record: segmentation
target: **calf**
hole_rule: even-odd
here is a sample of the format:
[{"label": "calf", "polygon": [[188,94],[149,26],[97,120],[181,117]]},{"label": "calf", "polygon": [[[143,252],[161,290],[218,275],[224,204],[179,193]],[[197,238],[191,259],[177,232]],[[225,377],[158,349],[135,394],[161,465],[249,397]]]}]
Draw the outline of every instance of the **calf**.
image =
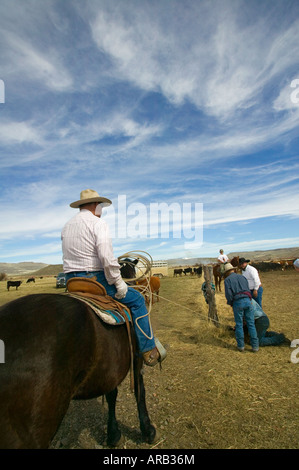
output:
[{"label": "calf", "polygon": [[16,287],[16,291],[20,285],[21,285],[22,281],[7,281],[7,289],[9,292],[9,288],[12,287]]},{"label": "calf", "polygon": [[28,279],[26,282],[27,283],[34,282],[35,284],[35,278],[33,277],[29,278]]},{"label": "calf", "polygon": [[130,286],[134,285],[136,281],[128,281],[128,279],[134,279],[136,276],[136,272],[135,267],[138,263],[138,259],[132,260],[128,258],[123,259],[125,260],[119,260],[120,267],[121,265],[120,271],[122,278],[126,280],[126,283]]},{"label": "calf", "polygon": [[[160,284],[160,280],[159,278],[155,276],[151,276],[150,279],[150,289],[152,297],[152,303],[154,303],[154,296],[155,294],[158,302],[159,300],[159,294]],[[145,286],[149,285],[148,284],[148,282],[146,279],[142,279],[144,280],[136,281],[136,285]],[[149,299],[147,295],[145,295],[145,299],[149,304]]]}]

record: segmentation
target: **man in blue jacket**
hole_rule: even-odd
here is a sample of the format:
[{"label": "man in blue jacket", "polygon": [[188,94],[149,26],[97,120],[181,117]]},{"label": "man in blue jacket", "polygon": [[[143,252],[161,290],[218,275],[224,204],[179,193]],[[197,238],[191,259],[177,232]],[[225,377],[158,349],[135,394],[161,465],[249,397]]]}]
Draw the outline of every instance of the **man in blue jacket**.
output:
[{"label": "man in blue jacket", "polygon": [[225,293],[227,304],[232,306],[234,314],[235,324],[236,324],[235,331],[237,346],[239,351],[244,351],[245,344],[244,339],[244,333],[243,322],[246,321],[253,353],[259,351],[259,343],[254,321],[254,311],[251,302],[251,298],[252,298],[247,279],[243,276],[234,272],[235,268],[229,262],[225,266]]},{"label": "man in blue jacket", "polygon": [[255,325],[259,341],[259,346],[275,346],[280,345],[286,342],[286,336],[282,333],[277,333],[273,331],[267,331],[269,327],[270,323],[269,318],[256,301],[253,298],[251,302],[254,312]]}]

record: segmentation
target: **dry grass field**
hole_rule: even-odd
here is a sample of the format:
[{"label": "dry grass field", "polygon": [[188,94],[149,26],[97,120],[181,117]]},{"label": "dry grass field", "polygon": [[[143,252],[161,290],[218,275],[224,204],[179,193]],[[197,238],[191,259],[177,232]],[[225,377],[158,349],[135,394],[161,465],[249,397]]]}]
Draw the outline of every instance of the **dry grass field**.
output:
[{"label": "dry grass field", "polygon": [[[162,369],[145,367],[144,375],[147,397],[147,404],[151,419],[158,429],[159,437],[153,446],[141,443],[134,395],[131,393],[128,378],[120,385],[117,403],[117,417],[123,434],[122,449],[298,449],[299,435],[298,427],[299,419],[298,379],[299,363],[291,362],[291,348],[287,344],[277,347],[260,348],[259,353],[252,353],[248,344],[244,353],[237,352],[234,334],[223,327],[217,328],[207,321],[208,308],[201,292],[201,285],[204,279],[187,276],[175,278],[170,276],[161,280],[160,301],[152,306],[151,318],[155,333],[162,343],[167,345],[168,356],[162,365]],[[79,449],[105,448],[105,434],[107,414],[107,405],[100,399],[72,402],[59,430],[52,443],[52,448]],[[270,329],[284,333],[290,341],[299,338],[299,274],[294,271],[261,273],[264,290],[263,307],[270,319]],[[14,287],[7,293],[6,282],[0,282],[0,304],[21,296],[39,292],[57,292],[54,277],[48,277],[29,284],[23,283],[17,292]],[[216,298],[219,320],[222,325],[233,325],[232,309],[226,305],[224,293],[217,293]]]}]

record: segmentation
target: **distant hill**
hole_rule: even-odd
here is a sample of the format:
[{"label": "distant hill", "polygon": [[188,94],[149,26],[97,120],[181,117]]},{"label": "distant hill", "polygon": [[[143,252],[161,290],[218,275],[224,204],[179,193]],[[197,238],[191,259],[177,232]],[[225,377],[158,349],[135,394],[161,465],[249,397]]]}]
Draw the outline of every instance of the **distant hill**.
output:
[{"label": "distant hill", "polygon": [[[243,257],[252,261],[269,261],[283,259],[295,259],[299,257],[299,247],[294,247],[290,248],[285,248],[272,250],[239,252],[235,252],[227,253],[227,256],[231,259],[235,256]],[[179,258],[171,259],[167,260],[169,267],[178,266],[193,266],[197,264],[208,264],[217,262],[217,257],[213,258]]]},{"label": "distant hill", "polygon": [[62,264],[59,264],[55,265],[48,265],[42,268],[36,272],[34,272],[34,275],[38,277],[41,276],[55,276],[59,274],[61,272],[63,272],[63,266]]},{"label": "distant hill", "polygon": [[34,273],[39,270],[47,266],[48,265],[44,263],[28,262],[21,262],[19,263],[0,263],[0,272],[9,275],[17,275]]},{"label": "distant hill", "polygon": [[[295,259],[299,257],[299,247],[292,247],[290,248],[284,248],[272,250],[256,251],[234,252],[226,253],[231,260],[235,256],[243,257],[252,261],[267,261],[283,259]],[[201,257],[203,258],[197,257],[199,258],[181,258],[167,259],[169,267],[178,266],[193,266],[197,264],[208,264],[217,262],[217,257],[213,258]]]},{"label": "distant hill", "polygon": [[230,259],[236,256],[243,257],[252,261],[269,261],[283,259],[291,259],[293,260],[299,257],[299,247],[295,247],[291,248],[286,248],[271,250],[262,251],[242,252],[234,252],[227,254]]},{"label": "distant hill", "polygon": [[167,260],[168,264],[169,267],[180,266],[193,266],[197,264],[206,264],[215,263],[217,260],[217,258],[177,258],[173,259],[169,259]]}]

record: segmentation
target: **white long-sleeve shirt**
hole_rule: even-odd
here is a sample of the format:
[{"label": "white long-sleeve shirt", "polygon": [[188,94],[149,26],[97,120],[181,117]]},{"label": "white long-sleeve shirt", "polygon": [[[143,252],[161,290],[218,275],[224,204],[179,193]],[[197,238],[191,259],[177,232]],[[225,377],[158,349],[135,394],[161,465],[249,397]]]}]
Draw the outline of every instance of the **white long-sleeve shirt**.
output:
[{"label": "white long-sleeve shirt", "polygon": [[245,269],[245,270],[242,271],[242,275],[248,280],[249,288],[251,290],[258,290],[261,284],[261,283],[257,269],[250,265],[247,265]]},{"label": "white long-sleeve shirt", "polygon": [[61,233],[63,257],[63,268],[65,273],[83,271],[96,271],[103,270],[106,278],[110,285],[115,283],[120,277],[120,266],[117,260],[114,256],[113,251],[109,228],[106,222],[102,219],[92,214],[89,210],[81,209],[78,213],[67,222],[63,228]]}]

